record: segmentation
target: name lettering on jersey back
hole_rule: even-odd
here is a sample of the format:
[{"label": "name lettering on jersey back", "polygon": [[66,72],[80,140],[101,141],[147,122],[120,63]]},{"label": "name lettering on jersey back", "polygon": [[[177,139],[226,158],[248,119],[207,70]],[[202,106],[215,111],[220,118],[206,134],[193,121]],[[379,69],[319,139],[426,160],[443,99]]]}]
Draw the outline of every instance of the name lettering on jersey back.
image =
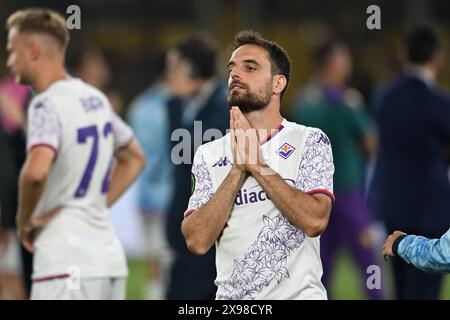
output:
[{"label": "name lettering on jersey back", "polygon": [[[266,193],[260,186],[261,185],[255,185],[255,186],[243,189],[240,190],[235,200],[235,205],[239,206],[244,205],[251,204],[263,201],[270,200]],[[295,181],[291,179],[282,179],[285,180],[289,185],[293,186],[295,185]]]},{"label": "name lettering on jersey back", "polygon": [[91,96],[84,98],[80,98],[80,101],[83,107],[86,112],[92,112],[103,108],[104,106],[103,102],[102,101],[99,97],[95,96]]}]

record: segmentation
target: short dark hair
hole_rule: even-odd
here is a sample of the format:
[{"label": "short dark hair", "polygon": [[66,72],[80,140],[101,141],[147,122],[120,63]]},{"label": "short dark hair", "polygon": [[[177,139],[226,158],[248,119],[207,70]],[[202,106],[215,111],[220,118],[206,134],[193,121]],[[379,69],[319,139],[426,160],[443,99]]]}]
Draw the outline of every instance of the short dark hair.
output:
[{"label": "short dark hair", "polygon": [[290,80],[291,72],[291,61],[285,49],[276,43],[265,39],[257,32],[248,30],[238,32],[235,36],[234,40],[231,46],[231,50],[235,50],[244,45],[253,44],[251,45],[256,45],[266,50],[269,55],[271,65],[271,69],[272,75],[279,74],[283,75],[287,79],[287,83],[285,87],[281,93],[280,99],[282,99],[287,89]]},{"label": "short dark hair", "polygon": [[65,50],[69,42],[70,36],[69,32],[66,26],[64,18],[58,12],[48,9],[31,8],[17,11],[7,18],[7,29],[10,30],[16,26],[19,32],[27,33],[40,33],[49,35],[55,39],[59,43],[61,48]]},{"label": "short dark hair", "polygon": [[410,62],[416,64],[423,64],[428,62],[432,59],[434,54],[441,48],[441,45],[435,30],[428,26],[420,26],[416,27],[408,33],[406,40],[407,57]]},{"label": "short dark hair", "polygon": [[217,71],[217,53],[218,51],[216,43],[206,34],[202,33],[196,33],[181,41],[174,46],[175,49],[182,59],[189,61],[192,65],[191,74],[189,75],[193,78],[198,78],[209,79],[216,75]]},{"label": "short dark hair", "polygon": [[314,51],[313,56],[313,60],[315,68],[320,69],[324,67],[328,62],[330,58],[335,52],[337,50],[343,48],[348,48],[345,42],[339,39],[328,39],[319,45]]}]

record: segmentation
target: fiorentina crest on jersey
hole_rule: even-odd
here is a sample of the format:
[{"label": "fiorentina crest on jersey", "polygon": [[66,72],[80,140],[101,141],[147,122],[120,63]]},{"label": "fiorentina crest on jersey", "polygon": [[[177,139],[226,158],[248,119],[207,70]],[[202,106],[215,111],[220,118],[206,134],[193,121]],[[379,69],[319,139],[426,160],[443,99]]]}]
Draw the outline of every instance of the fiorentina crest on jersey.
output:
[{"label": "fiorentina crest on jersey", "polygon": [[295,151],[295,148],[289,144],[287,143],[285,143],[275,152],[283,158],[286,159]]}]

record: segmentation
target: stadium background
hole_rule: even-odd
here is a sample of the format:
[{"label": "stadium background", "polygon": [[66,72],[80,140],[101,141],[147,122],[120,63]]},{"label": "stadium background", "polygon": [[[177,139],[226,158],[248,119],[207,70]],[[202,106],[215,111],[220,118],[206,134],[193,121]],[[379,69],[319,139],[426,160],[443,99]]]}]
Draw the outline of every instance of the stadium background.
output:
[{"label": "stadium background", "polygon": [[[95,46],[103,51],[112,67],[114,88],[120,88],[125,108],[132,99],[146,88],[152,81],[161,52],[176,41],[196,30],[206,30],[213,34],[220,46],[223,59],[219,65],[222,76],[226,74],[227,47],[236,31],[246,28],[258,30],[265,36],[276,41],[287,49],[293,62],[293,76],[283,108],[289,107],[297,88],[307,81],[312,72],[310,55],[313,47],[332,34],[348,41],[353,52],[354,72],[350,84],[360,90],[368,102],[376,88],[395,74],[399,67],[396,56],[403,34],[412,24],[431,21],[437,26],[443,40],[447,62],[438,79],[441,86],[450,90],[450,61],[449,40],[450,2],[443,0],[425,1],[421,0],[377,1],[355,0],[340,1],[288,0],[155,0],[149,1],[127,0],[69,0],[49,0],[45,1],[16,0],[12,1],[0,1],[0,21],[4,22],[9,14],[18,9],[33,6],[53,8],[64,14],[68,5],[77,4],[81,9],[81,30],[71,30],[72,39],[68,51],[68,66],[72,66],[82,51]],[[347,254],[343,251],[334,277],[335,285],[329,297],[337,299],[364,299],[356,269]],[[144,262],[137,259],[130,259],[130,276],[127,296],[132,299],[143,298],[143,279],[146,273]],[[381,9],[381,30],[368,30],[366,26],[367,6],[377,4]],[[0,76],[6,75],[6,50],[0,50]],[[442,292],[442,299],[450,299],[450,277],[447,277]],[[6,44],[6,29],[0,32],[0,43]]]}]

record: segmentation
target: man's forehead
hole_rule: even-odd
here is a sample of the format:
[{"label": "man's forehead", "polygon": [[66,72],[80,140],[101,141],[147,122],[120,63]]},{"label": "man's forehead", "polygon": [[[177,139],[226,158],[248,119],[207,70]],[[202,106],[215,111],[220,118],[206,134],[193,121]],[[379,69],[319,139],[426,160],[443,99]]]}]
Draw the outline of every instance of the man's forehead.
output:
[{"label": "man's forehead", "polygon": [[260,63],[263,63],[263,60],[268,60],[269,57],[267,52],[265,49],[258,45],[252,44],[245,44],[236,49],[232,54],[230,61],[237,62],[247,60],[254,60]]},{"label": "man's forehead", "polygon": [[29,35],[26,33],[21,32],[15,27],[14,27],[10,29],[8,33],[8,42],[15,43],[21,40],[27,40]]},{"label": "man's forehead", "polygon": [[18,32],[17,28],[13,27],[13,28],[9,30],[8,35],[8,40],[11,41],[16,38],[18,37]]},{"label": "man's forehead", "polygon": [[10,29],[8,33],[7,42],[6,46],[7,50],[10,50],[12,47],[17,41],[17,31],[14,27],[13,29]]}]

